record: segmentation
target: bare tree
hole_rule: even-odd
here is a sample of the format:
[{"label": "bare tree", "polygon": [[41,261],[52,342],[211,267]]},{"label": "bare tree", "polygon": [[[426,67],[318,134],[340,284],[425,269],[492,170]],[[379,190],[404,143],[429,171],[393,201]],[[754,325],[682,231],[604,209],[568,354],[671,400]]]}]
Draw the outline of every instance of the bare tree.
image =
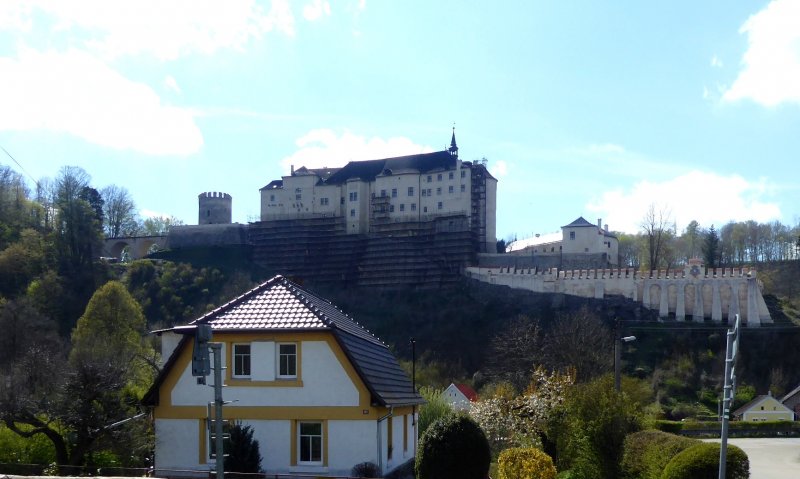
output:
[{"label": "bare tree", "polygon": [[651,203],[640,225],[647,240],[648,266],[650,271],[657,269],[664,253],[668,241],[670,237],[670,228],[672,225],[671,214],[668,208]]},{"label": "bare tree", "polygon": [[580,382],[585,382],[611,370],[613,355],[613,335],[611,329],[603,323],[602,319],[584,306],[579,311],[558,314],[549,332],[545,334],[543,343],[544,363],[552,369],[564,372],[570,368],[576,368],[576,379]]},{"label": "bare tree", "polygon": [[113,185],[109,185],[101,190],[101,195],[104,201],[104,232],[107,237],[112,237],[126,236],[135,234],[138,228],[138,221],[136,211],[136,206],[130,194],[126,188]]}]

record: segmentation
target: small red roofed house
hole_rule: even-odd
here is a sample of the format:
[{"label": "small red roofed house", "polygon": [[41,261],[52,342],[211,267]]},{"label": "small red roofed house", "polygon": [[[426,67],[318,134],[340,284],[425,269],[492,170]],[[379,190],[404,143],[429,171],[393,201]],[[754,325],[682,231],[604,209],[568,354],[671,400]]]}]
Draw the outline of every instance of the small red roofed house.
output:
[{"label": "small red roofed house", "polygon": [[443,391],[443,396],[448,403],[456,410],[468,410],[471,402],[474,402],[478,400],[478,394],[469,386],[465,384],[458,384],[452,383]]}]

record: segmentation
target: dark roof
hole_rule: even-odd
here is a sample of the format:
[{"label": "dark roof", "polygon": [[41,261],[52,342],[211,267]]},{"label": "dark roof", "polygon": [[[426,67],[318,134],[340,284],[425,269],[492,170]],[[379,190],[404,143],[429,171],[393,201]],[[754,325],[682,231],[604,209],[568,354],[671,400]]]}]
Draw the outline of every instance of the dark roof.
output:
[{"label": "dark roof", "polygon": [[382,159],[362,161],[352,161],[334,173],[326,180],[326,184],[341,184],[351,179],[357,178],[366,181],[373,181],[377,176],[385,171],[414,170],[424,173],[439,169],[455,169],[458,159],[446,151],[438,151],[440,152],[426,153]]},{"label": "dark roof", "polygon": [[581,216],[568,225],[562,226],[565,227],[595,227],[598,226],[589,222]]},{"label": "dark roof", "polygon": [[800,385],[797,386],[797,387],[782,397],[780,400],[781,403],[784,403],[792,397],[797,394],[800,393]]},{"label": "dark roof", "polygon": [[[209,324],[214,332],[251,331],[331,331],[372,395],[372,402],[383,406],[398,406],[424,403],[423,398],[413,391],[411,382],[386,345],[330,302],[279,275],[260,285],[237,298],[191,322],[190,325]],[[157,400],[157,391],[180,346],[167,363],[151,389],[145,397],[145,404],[154,404]]]},{"label": "dark roof", "polygon": [[269,189],[278,189],[283,187],[283,180],[273,180],[267,185],[261,188],[260,191],[262,190]]}]

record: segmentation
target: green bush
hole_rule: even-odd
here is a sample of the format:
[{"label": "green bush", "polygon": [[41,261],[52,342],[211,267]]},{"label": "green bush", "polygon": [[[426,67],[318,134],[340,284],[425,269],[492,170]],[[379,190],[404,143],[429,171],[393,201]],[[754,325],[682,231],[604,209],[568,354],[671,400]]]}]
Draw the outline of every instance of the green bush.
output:
[{"label": "green bush", "polygon": [[[720,443],[701,443],[684,450],[675,456],[667,465],[660,479],[718,479],[719,469]],[[746,454],[736,446],[728,445],[726,464],[726,479],[749,479],[749,461]]]},{"label": "green bush", "polygon": [[638,431],[625,437],[621,466],[623,477],[630,479],[659,479],[665,467],[673,457],[682,451],[699,443],[698,440],[655,430]]},{"label": "green bush", "polygon": [[[33,464],[48,464],[55,461],[55,451],[52,442],[41,433],[30,438],[24,438],[4,426],[0,425],[0,463]],[[23,427],[24,430],[28,430],[28,427]]]},{"label": "green bush", "polygon": [[538,449],[534,448],[512,448],[504,450],[499,456],[498,461],[498,473],[499,479],[555,479],[557,472],[550,456]]},{"label": "green bush", "polygon": [[450,405],[443,396],[443,391],[427,386],[420,388],[420,393],[427,402],[420,407],[418,422],[419,432],[420,435],[424,434],[428,427],[441,418],[448,415],[453,414],[453,410]]},{"label": "green bush", "polygon": [[420,439],[417,455],[415,461],[415,471],[417,479],[486,479],[491,459],[490,447],[487,438],[476,422],[464,414],[454,414],[442,417],[428,428]]}]

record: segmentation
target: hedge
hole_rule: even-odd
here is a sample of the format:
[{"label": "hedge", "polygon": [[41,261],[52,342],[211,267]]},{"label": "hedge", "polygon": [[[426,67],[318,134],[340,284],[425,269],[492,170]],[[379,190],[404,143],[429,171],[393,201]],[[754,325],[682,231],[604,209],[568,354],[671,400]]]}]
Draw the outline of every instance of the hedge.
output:
[{"label": "hedge", "polygon": [[555,479],[557,472],[552,460],[550,456],[538,449],[534,448],[510,448],[502,451],[498,458],[498,475],[499,479]]},{"label": "hedge", "polygon": [[[800,435],[800,422],[796,421],[766,421],[762,422],[748,421],[729,421],[729,432],[736,434],[738,436],[745,436],[749,435],[758,436],[778,432],[784,435]],[[718,421],[672,421],[660,420],[655,422],[655,428],[662,431],[677,434],[685,433],[695,431],[719,431],[722,424]]]},{"label": "hedge", "polygon": [[[701,443],[684,450],[676,455],[667,465],[660,479],[718,479],[719,469],[720,443]],[[726,479],[749,479],[749,460],[746,454],[740,448],[728,444],[726,460]]]},{"label": "hedge", "polygon": [[647,430],[634,433],[627,436],[624,443],[621,465],[623,477],[629,479],[659,479],[666,466],[673,457],[682,451],[699,443],[698,440],[655,430]]}]

